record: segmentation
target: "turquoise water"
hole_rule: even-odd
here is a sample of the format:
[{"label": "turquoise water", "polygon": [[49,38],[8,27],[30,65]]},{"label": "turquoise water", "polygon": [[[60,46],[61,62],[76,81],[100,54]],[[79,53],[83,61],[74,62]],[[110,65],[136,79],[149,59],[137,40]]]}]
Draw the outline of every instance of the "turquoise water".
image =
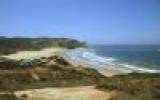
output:
[{"label": "turquoise water", "polygon": [[140,72],[159,73],[160,73],[160,46],[158,45],[89,45],[88,48],[80,48],[72,50],[67,53],[70,58],[76,62],[78,62],[86,64],[90,66],[98,68],[102,67],[103,68],[107,67],[108,68],[122,71],[127,72],[134,72],[132,71]]}]

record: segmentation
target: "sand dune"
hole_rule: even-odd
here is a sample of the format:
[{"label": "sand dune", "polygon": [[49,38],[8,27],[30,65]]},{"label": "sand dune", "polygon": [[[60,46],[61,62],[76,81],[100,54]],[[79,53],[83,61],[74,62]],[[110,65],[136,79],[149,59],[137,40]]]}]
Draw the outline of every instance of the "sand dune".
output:
[{"label": "sand dune", "polygon": [[49,57],[55,55],[56,53],[64,51],[64,49],[60,48],[46,48],[48,49],[44,49],[39,51],[21,51],[14,54],[4,55],[6,56],[0,56],[3,57],[10,59],[19,60],[24,59],[28,59],[32,60],[33,59],[37,59],[41,57]]}]

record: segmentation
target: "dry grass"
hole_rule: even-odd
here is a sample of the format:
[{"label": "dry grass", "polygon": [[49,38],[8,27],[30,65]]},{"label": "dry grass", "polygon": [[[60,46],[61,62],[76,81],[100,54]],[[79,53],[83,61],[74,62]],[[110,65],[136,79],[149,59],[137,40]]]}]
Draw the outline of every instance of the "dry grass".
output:
[{"label": "dry grass", "polygon": [[112,90],[117,91],[117,95],[116,95],[110,100],[160,100],[160,74],[138,74],[134,73],[134,74],[125,75],[121,75],[108,78],[105,80],[101,81],[97,88],[101,89],[105,90],[103,89],[114,91]]}]

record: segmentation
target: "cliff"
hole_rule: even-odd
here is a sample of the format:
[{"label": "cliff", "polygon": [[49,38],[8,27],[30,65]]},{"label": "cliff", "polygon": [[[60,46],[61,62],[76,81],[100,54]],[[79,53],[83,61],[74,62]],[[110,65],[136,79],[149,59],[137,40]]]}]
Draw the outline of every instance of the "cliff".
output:
[{"label": "cliff", "polygon": [[67,38],[26,38],[16,37],[12,38],[0,37],[0,52],[1,56],[3,54],[9,54],[14,53],[18,51],[22,51],[26,50],[24,51],[31,50],[39,50],[45,48],[58,47],[70,49],[73,49],[77,47],[84,47],[85,45],[85,43],[83,42],[78,41],[78,40]]}]

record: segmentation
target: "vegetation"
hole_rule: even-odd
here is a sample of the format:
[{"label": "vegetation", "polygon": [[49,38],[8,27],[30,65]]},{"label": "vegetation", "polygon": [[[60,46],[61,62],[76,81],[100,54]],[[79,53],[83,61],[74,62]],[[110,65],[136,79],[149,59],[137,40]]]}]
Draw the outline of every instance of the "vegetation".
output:
[{"label": "vegetation", "polygon": [[[0,91],[11,91],[27,89],[32,89],[46,87],[66,87],[71,86],[90,85],[94,85],[102,78],[104,78],[104,76],[94,69],[90,68],[77,67],[73,67],[72,65],[68,63],[63,59],[55,56],[56,57],[52,57],[52,59],[52,60],[56,61],[56,64],[52,65],[47,65],[48,62],[41,64],[28,67],[19,67],[19,65],[16,67],[12,67],[11,66],[12,63],[7,65],[6,63],[5,66],[8,66],[9,65],[10,67],[1,67],[2,66],[4,66],[3,64],[0,65],[1,68],[0,71],[1,71],[0,80]],[[47,59],[51,59],[51,58],[45,58]],[[9,84],[12,84],[10,87]],[[16,62],[19,63],[18,61]]]},{"label": "vegetation", "polygon": [[124,75],[119,75],[108,78],[99,82],[101,84],[98,84],[97,88],[105,90],[116,91],[116,95],[111,98],[111,100],[160,100],[160,74],[153,74],[145,73],[147,74],[130,73],[132,74]]},{"label": "vegetation", "polygon": [[[1,62],[0,63],[0,92],[5,92],[5,94],[0,95],[0,100],[18,100],[14,95],[14,91],[18,90],[33,89],[43,88],[50,87],[69,87],[80,86],[85,85],[83,86],[90,85],[94,85],[102,78],[104,78],[104,76],[94,69],[90,68],[84,68],[80,66],[78,67],[73,67],[70,63],[66,62],[63,58],[55,56],[52,57],[44,58],[43,58],[35,60],[34,62],[34,59],[32,65],[27,65],[26,63],[22,63],[23,61],[6,60],[6,59]],[[47,64],[51,61],[55,61],[55,63],[50,65]],[[40,59],[47,59],[46,62],[41,63],[42,60]],[[24,97],[26,96],[24,95],[23,95]]]},{"label": "vegetation", "polygon": [[[44,58],[49,60],[45,63],[41,64],[39,64],[27,67],[22,67],[23,65],[19,66],[19,61],[15,62],[14,60],[14,63],[17,63],[16,67],[2,67],[4,65],[0,64],[1,70],[0,68],[1,73],[0,78],[0,91],[8,91],[11,95],[6,94],[4,95],[0,95],[0,99],[5,98],[2,100],[10,100],[6,98],[15,98],[11,100],[17,100],[13,95],[14,91],[19,90],[32,89],[50,87],[69,87],[87,85],[94,85],[98,86],[95,88],[105,91],[114,91],[115,93],[111,99],[109,100],[159,100],[160,98],[160,74],[154,74],[142,73],[144,74],[133,73],[126,75],[118,75],[111,77],[105,77],[99,73],[94,69],[90,68],[77,67],[73,67],[70,63],[67,62],[62,58],[55,56],[54,57]],[[46,63],[51,60],[57,61],[55,62],[57,63],[51,65],[47,65]],[[11,63],[10,64],[11,60],[9,63],[5,64],[5,66],[9,66],[7,64],[10,66],[13,64],[15,66],[15,64]],[[41,62],[41,60],[38,61]]]},{"label": "vegetation", "polygon": [[66,38],[23,38],[19,37],[18,39],[18,37],[12,38],[0,37],[0,54],[7,54],[14,53],[18,51],[27,50],[37,50],[49,47],[61,47],[71,49],[78,47],[84,47],[85,45],[85,43],[77,41],[77,40]]},{"label": "vegetation", "polygon": [[19,99],[14,96],[8,94],[4,94],[2,95],[1,93],[0,98],[0,100],[21,100]]},{"label": "vegetation", "polygon": [[[80,66],[78,67],[74,67],[69,63],[62,58],[57,56],[45,58],[45,57],[27,62],[24,60],[16,61],[3,58],[0,58],[0,100],[19,100],[14,96],[14,91],[19,90],[32,89],[50,87],[69,87],[87,85],[96,85],[96,88],[105,91],[114,91],[115,93],[110,100],[160,100],[160,74],[153,74],[145,73],[141,74],[135,73],[131,73],[127,75],[116,75],[112,77],[106,77],[100,74],[97,70],[90,68],[85,68]],[[85,44],[72,39],[62,38],[10,38],[0,37],[0,54],[7,54],[12,53],[23,50],[38,50],[44,48],[53,46],[54,47],[62,47],[71,49],[77,47],[85,46]],[[7,93],[3,94],[4,91],[7,91]],[[48,64],[53,61],[55,63]],[[26,94],[21,96],[26,97]]]},{"label": "vegetation", "polygon": [[[11,94],[0,95],[0,99],[5,100],[10,100],[9,98],[14,98],[12,99],[11,100],[17,100],[14,96],[14,91],[19,90],[32,89],[50,87],[69,87],[87,85],[96,85],[96,88],[105,91],[114,91],[115,93],[111,99],[109,100],[159,100],[160,98],[160,74],[156,74],[142,73],[144,74],[133,73],[126,75],[116,75],[112,77],[106,77],[102,75],[94,69],[90,68],[78,67],[73,67],[70,63],[66,62],[63,58],[55,56],[47,58],[42,58],[44,59],[48,59],[48,61],[46,62],[34,64],[26,67],[24,67],[25,63],[24,64],[24,65],[19,62],[21,61],[7,61],[7,63],[3,64],[2,62],[0,65],[0,91],[7,91]],[[54,60],[56,63],[49,65],[47,63]],[[4,66],[8,66],[9,67],[4,67]],[[34,62],[38,62],[36,61],[38,60],[34,61]],[[41,60],[38,61],[39,62],[41,62]]]}]

